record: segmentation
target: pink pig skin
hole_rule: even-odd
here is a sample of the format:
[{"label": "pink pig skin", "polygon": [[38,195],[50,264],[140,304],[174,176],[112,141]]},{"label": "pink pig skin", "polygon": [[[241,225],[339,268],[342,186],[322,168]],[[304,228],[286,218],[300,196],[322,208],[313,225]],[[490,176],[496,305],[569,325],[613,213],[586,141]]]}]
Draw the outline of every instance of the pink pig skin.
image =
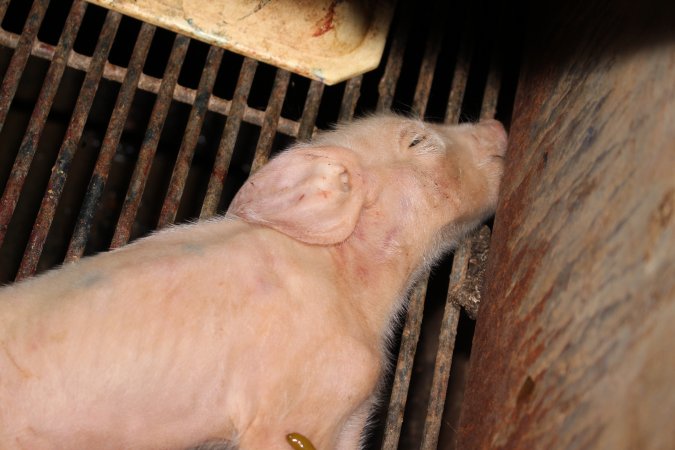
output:
[{"label": "pink pig skin", "polygon": [[388,114],[362,119],[287,150],[249,178],[223,218],[169,228],[117,250],[94,256],[0,290],[0,449],[181,449],[207,442],[245,450],[290,449],[285,435],[299,431],[319,449],[356,449],[376,395],[391,327],[416,276],[495,210],[507,136],[498,121],[485,121],[474,125],[440,126]]}]

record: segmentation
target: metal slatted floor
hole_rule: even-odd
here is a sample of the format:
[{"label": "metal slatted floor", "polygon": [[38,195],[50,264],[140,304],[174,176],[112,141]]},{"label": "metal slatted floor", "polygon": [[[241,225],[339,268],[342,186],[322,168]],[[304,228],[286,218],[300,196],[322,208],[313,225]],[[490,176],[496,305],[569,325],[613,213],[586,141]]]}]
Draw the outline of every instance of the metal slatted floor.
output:
[{"label": "metal slatted floor", "polygon": [[[443,1],[399,2],[380,68],[331,87],[134,20],[81,1],[33,0],[0,0],[0,74],[0,190],[0,282],[10,282],[92,253],[118,247],[157,228],[222,213],[245,177],[293,139],[309,139],[314,131],[371,111],[395,110],[446,123],[495,117],[509,123],[517,75],[517,44],[508,7],[494,1],[466,4]],[[472,327],[458,306],[472,288],[473,265],[490,238],[489,229],[462,244],[451,258],[415,288],[394,354],[397,358],[379,423],[374,426],[369,448],[453,448],[453,429],[462,392],[461,376],[450,373],[456,337],[469,341]],[[466,362],[469,345],[463,344],[462,351]]]}]

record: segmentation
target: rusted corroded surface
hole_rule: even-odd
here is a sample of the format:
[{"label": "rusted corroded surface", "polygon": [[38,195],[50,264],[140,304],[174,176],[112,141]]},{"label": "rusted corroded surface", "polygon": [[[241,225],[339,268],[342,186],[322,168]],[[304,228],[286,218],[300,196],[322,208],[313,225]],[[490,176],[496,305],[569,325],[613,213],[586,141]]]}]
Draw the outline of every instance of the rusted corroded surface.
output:
[{"label": "rusted corroded surface", "polygon": [[69,262],[80,258],[83,254],[91,229],[95,213],[98,207],[109,173],[113,158],[117,149],[137,87],[139,77],[143,69],[155,29],[155,27],[148,24],[143,24],[135,44],[125,79],[120,88],[115,104],[87,190],[69,245],[66,255],[65,260]]},{"label": "rusted corroded surface", "polygon": [[439,434],[444,410],[460,311],[460,307],[464,309],[471,318],[475,319],[481,297],[480,290],[484,279],[491,234],[489,227],[483,226],[460,244],[454,254],[452,270],[450,275],[448,292],[440,331],[439,340],[426,415],[420,448],[424,450],[437,450]]},{"label": "rusted corroded surface", "polygon": [[458,55],[454,74],[444,120],[447,123],[456,123],[459,121],[461,109],[461,102],[464,96],[468,79],[468,75],[470,66],[470,56],[473,49],[472,44],[468,38],[468,33],[465,33],[460,44],[460,51]]},{"label": "rusted corroded surface", "polygon": [[464,309],[469,317],[475,320],[478,314],[481,298],[481,291],[485,276],[491,236],[489,227],[483,226],[480,230],[465,240],[461,248],[468,250],[469,257],[466,261],[462,260],[462,271],[461,282],[455,284],[451,283],[448,295],[452,302]]},{"label": "rusted corroded surface", "polygon": [[109,13],[106,18],[101,34],[96,47],[96,56],[93,61],[91,69],[87,74],[81,88],[76,105],[67,129],[50,179],[50,183],[43,199],[29,244],[22,261],[23,268],[18,277],[26,276],[33,272],[39,259],[44,240],[49,230],[55,209],[64,187],[69,167],[76,150],[90,109],[97,91],[104,64],[109,52],[122,16],[115,13]]},{"label": "rusted corroded surface", "polygon": [[[39,95],[34,107],[28,127],[25,133],[12,169],[10,179],[1,199],[2,209],[0,223],[5,223],[5,217],[11,217],[15,208],[27,174],[34,156],[55,96],[65,68],[65,60],[73,45],[86,9],[86,2],[77,0],[73,4],[50,66],[46,75]],[[44,233],[45,237],[48,228],[37,224],[30,239],[26,254],[28,259],[34,259],[33,269],[37,263],[37,256],[32,250],[36,242],[41,240],[38,234]],[[59,175],[53,174],[47,192],[53,191],[55,182],[51,182]],[[4,231],[0,232],[0,246],[4,239]],[[7,230],[1,226],[2,230]]]},{"label": "rusted corroded surface", "polygon": [[150,169],[171,103],[172,93],[176,87],[178,78],[189,44],[189,38],[177,35],[174,42],[164,74],[159,92],[155,101],[139,154],[124,201],[110,247],[117,248],[127,243],[131,235],[132,227],[142,199]]},{"label": "rusted corroded surface", "polygon": [[405,323],[401,337],[401,342],[387,414],[382,449],[387,450],[397,450],[401,428],[413,366],[415,352],[419,338],[429,274],[428,270],[418,282],[413,289],[409,300]]},{"label": "rusted corroded surface", "polygon": [[[0,87],[0,131],[3,128],[10,105],[13,99],[24,71],[26,65],[34,42],[35,41],[50,0],[35,0],[32,6],[21,34]],[[8,5],[4,5],[5,10]]]},{"label": "rusted corroded surface", "polygon": [[258,63],[253,59],[245,58],[242,66],[233,97],[231,109],[222,135],[201,211],[200,218],[212,217],[216,212],[233,153],[249,94]]},{"label": "rusted corroded surface", "polygon": [[0,21],[4,18],[7,8],[11,0],[0,0]]},{"label": "rusted corroded surface", "polygon": [[276,74],[269,102],[265,113],[265,117],[256,148],[251,168],[251,173],[257,171],[262,165],[266,163],[269,157],[274,137],[276,133],[276,126],[279,120],[288,85],[290,78],[290,72],[279,69]]},{"label": "rusted corroded surface", "polygon": [[412,109],[414,114],[419,117],[424,117],[429,99],[429,96],[434,78],[437,60],[441,49],[443,36],[445,31],[447,16],[446,11],[450,2],[435,2],[432,18],[431,30],[426,40],[425,50],[419,70],[419,74],[413,100]]},{"label": "rusted corroded surface", "polygon": [[[4,126],[10,106],[17,89],[29,57],[33,42],[36,38],[48,4],[48,0],[35,0],[30,12],[21,36],[18,40],[16,47],[4,76],[0,90],[0,132]],[[15,164],[8,180],[0,202],[0,244],[2,244],[23,184],[25,180],[35,149],[29,146],[22,146],[17,155]]]},{"label": "rusted corroded surface", "polygon": [[391,47],[390,47],[384,72],[378,83],[378,91],[379,95],[376,109],[379,111],[386,111],[391,109],[396,87],[401,71],[403,63],[403,57],[405,50],[411,25],[409,21],[405,19],[409,13],[411,6],[409,2],[402,2],[401,6],[397,12],[398,18],[398,22],[392,37]]},{"label": "rusted corroded surface", "polygon": [[485,119],[494,118],[496,113],[499,94],[501,81],[501,70],[500,63],[501,55],[499,52],[495,52],[492,61],[492,65],[488,75],[481,111],[481,119]]},{"label": "rusted corroded surface", "polygon": [[[72,51],[66,63],[69,67],[86,72],[90,70],[92,58]],[[103,72],[103,78],[116,82],[122,83],[126,75],[126,68],[106,62]],[[191,105],[196,101],[197,90],[177,85],[173,93],[173,99],[179,102]],[[138,89],[157,94],[163,80],[142,73],[138,83]],[[207,105],[208,110],[223,115],[229,115],[231,101],[211,95]],[[31,55],[50,60],[54,58],[55,47],[43,42],[35,41],[31,50]],[[247,106],[243,117],[244,121],[259,126],[263,124],[264,112]],[[296,121],[281,117],[278,124],[279,132],[292,136],[297,135],[298,125]],[[16,49],[19,41],[19,36],[0,28],[0,45]]]},{"label": "rusted corroded surface", "polygon": [[[460,307],[453,302],[452,295],[447,295],[440,332],[438,346],[426,415],[420,448],[424,450],[433,450],[437,448],[438,440],[444,409],[455,343],[460,312]],[[456,251],[453,258],[453,268],[451,273],[449,294],[455,286],[463,281],[461,274],[465,272],[466,263],[470,255],[468,246],[462,245]]]},{"label": "rusted corroded surface", "polygon": [[319,110],[324,89],[324,84],[320,82],[313,80],[310,84],[303,110],[303,113],[300,122],[297,137],[300,140],[308,140],[313,135],[314,127]]},{"label": "rusted corroded surface", "polygon": [[671,345],[675,340],[675,214],[675,146],[675,28],[675,3],[650,2],[636,9],[633,2],[562,2],[535,10],[516,102],[502,194],[496,217],[487,284],[474,339],[468,385],[460,425],[458,448],[542,448],[675,448],[672,420],[675,415],[675,354]]},{"label": "rusted corroded surface", "polygon": [[223,49],[211,46],[206,59],[205,67],[198,86],[196,99],[191,110],[171,178],[168,191],[165,197],[158,223],[159,228],[165,227],[174,221],[182,195],[190,166],[206,113],[208,101],[211,95],[223,54]]},{"label": "rusted corroded surface", "polygon": [[361,89],[362,80],[363,76],[359,75],[347,81],[346,83],[338,118],[338,122],[344,122],[349,121],[353,118],[357,102],[359,98]]}]

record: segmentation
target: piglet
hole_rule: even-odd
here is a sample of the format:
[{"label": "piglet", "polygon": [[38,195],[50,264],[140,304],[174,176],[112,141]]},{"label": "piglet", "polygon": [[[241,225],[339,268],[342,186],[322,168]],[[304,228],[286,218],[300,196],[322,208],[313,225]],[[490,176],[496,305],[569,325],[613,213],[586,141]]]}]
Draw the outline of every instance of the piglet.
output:
[{"label": "piglet", "polygon": [[280,154],[248,179],[223,217],[166,229],[123,247],[0,289],[0,449],[179,449],[202,445],[247,450],[291,450],[285,438],[293,432],[319,449],[358,449],[383,370],[388,338],[414,278],[495,210],[507,137],[502,125],[493,120],[455,126],[435,125],[393,115],[375,115],[318,135],[311,143],[301,143]]}]

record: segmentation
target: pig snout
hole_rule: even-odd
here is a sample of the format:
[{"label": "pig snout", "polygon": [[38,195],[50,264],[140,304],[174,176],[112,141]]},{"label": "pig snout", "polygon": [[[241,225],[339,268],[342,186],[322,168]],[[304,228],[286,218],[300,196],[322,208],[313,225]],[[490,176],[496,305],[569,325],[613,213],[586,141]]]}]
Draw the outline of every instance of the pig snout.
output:
[{"label": "pig snout", "polygon": [[477,168],[482,172],[487,179],[492,192],[492,196],[496,198],[497,193],[503,172],[503,161],[507,146],[507,134],[505,128],[499,121],[492,119],[487,119],[474,124],[470,131],[472,139],[471,151]]},{"label": "pig snout", "polygon": [[507,144],[507,134],[505,128],[499,121],[492,119],[479,121],[475,126],[474,135],[477,139],[478,143],[477,151],[485,157],[493,157],[502,158],[506,152]]}]

